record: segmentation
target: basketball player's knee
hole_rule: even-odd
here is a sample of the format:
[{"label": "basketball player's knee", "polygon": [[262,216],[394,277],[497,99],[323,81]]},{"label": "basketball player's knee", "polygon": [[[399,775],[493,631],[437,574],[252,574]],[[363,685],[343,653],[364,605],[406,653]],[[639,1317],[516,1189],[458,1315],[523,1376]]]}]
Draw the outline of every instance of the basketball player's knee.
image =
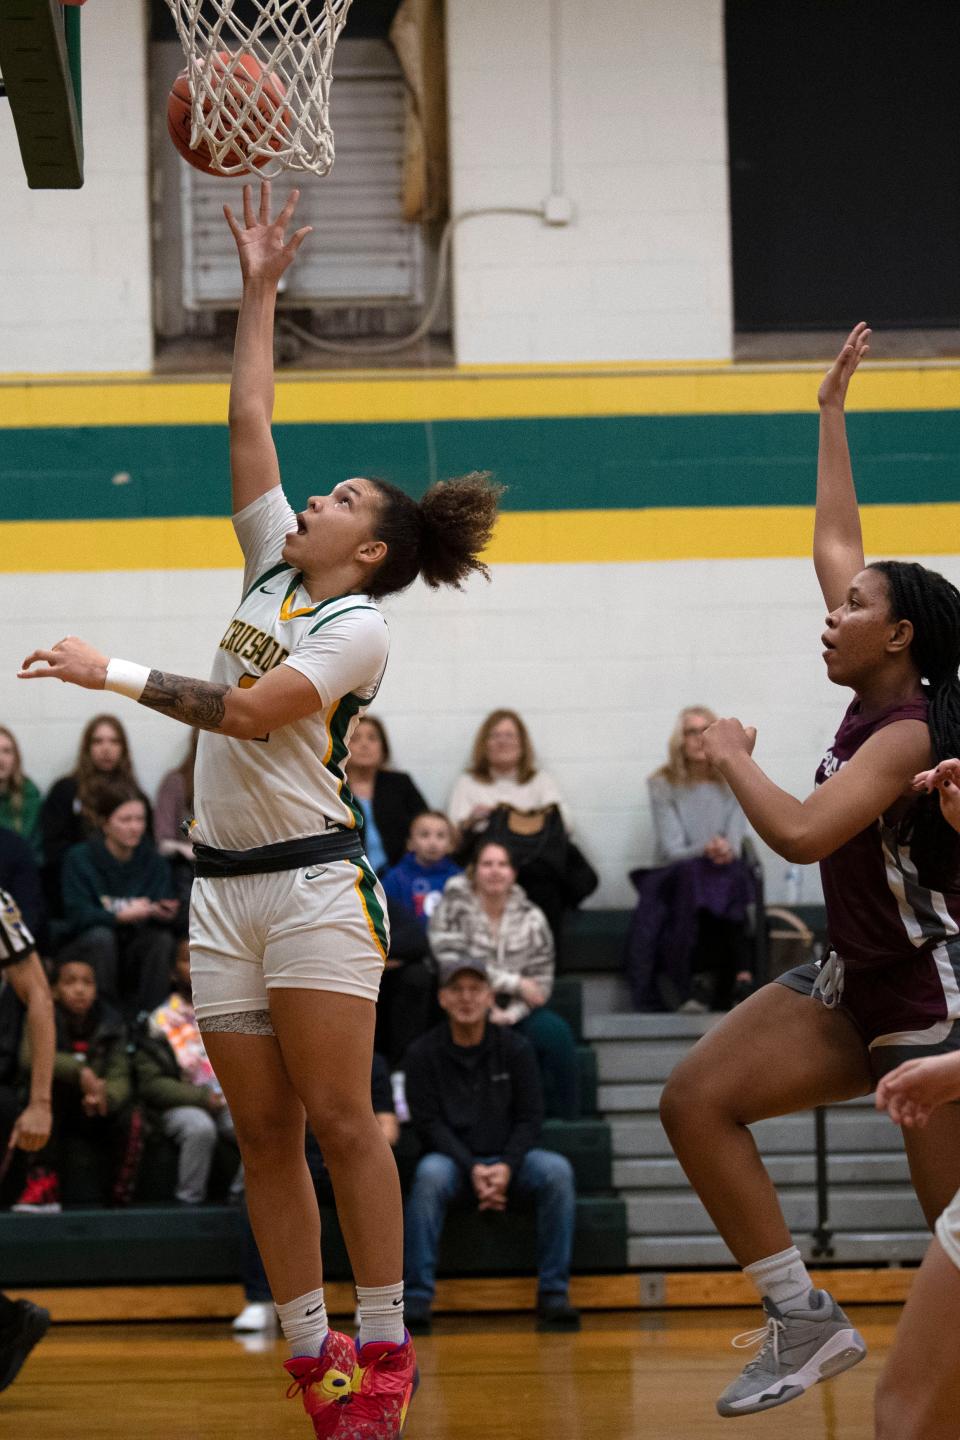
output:
[{"label": "basketball player's knee", "polygon": [[301,1163],[304,1151],[304,1126],[300,1119],[291,1122],[290,1116],[267,1107],[258,1107],[243,1114],[232,1113],[235,1136],[241,1152],[245,1169],[248,1173],[259,1169],[276,1169],[289,1160]]},{"label": "basketball player's knee", "polygon": [[701,1088],[687,1069],[681,1063],[668,1078],[661,1095],[659,1109],[660,1119],[666,1133],[672,1138],[681,1133],[700,1109]]},{"label": "basketball player's knee", "polygon": [[349,1161],[360,1149],[369,1145],[372,1128],[379,1132],[372,1110],[331,1107],[330,1111],[321,1115],[311,1116],[311,1126],[327,1165],[334,1166],[341,1160]]}]

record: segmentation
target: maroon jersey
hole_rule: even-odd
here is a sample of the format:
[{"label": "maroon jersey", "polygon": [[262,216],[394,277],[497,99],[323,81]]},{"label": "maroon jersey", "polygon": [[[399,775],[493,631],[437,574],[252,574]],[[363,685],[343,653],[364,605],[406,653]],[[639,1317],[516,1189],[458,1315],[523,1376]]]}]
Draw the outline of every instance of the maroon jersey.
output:
[{"label": "maroon jersey", "polygon": [[[928,867],[912,849],[902,819],[892,827],[881,817],[834,851],[820,865],[826,908],[830,944],[851,970],[886,965],[901,959],[913,958],[960,934],[960,867],[955,866],[951,888],[937,889]],[[850,704],[832,745],[821,762],[815,777],[818,786],[835,774],[875,732],[897,721],[914,719],[927,723],[928,705],[925,697],[892,707],[869,719],[863,718],[858,698]]]}]

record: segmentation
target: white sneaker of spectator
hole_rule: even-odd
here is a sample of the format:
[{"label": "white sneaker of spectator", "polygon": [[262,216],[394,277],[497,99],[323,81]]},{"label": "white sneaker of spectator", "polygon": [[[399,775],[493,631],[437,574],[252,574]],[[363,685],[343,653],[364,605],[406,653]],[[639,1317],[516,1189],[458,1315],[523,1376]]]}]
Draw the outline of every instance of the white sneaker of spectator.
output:
[{"label": "white sneaker of spectator", "polygon": [[271,1302],[249,1302],[235,1318],[232,1323],[232,1329],[239,1333],[249,1333],[275,1330],[277,1326],[277,1319],[275,1307]]}]

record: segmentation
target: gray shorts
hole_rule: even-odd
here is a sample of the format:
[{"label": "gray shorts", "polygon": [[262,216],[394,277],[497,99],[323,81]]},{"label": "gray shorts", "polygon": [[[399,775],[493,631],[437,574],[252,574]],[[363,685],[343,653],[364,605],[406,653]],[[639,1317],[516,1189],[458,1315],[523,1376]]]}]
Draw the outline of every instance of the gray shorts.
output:
[{"label": "gray shorts", "polygon": [[[960,939],[955,939],[913,957],[866,969],[844,967],[842,991],[837,1006],[854,1024],[868,1049],[873,1077],[876,1081],[906,1060],[960,1051]],[[807,963],[784,973],[774,981],[806,996],[822,999],[814,993],[820,966]]]}]

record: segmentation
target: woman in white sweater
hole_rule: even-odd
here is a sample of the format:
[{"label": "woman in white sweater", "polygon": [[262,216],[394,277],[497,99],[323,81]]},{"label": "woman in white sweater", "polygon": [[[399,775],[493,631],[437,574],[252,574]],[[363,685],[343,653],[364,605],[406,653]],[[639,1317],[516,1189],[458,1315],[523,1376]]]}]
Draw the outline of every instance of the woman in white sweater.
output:
[{"label": "woman in white sweater", "polygon": [[555,803],[560,807],[566,829],[571,829],[556,783],[545,771],[537,769],[531,741],[522,719],[515,711],[501,708],[490,713],[482,723],[475,737],[470,765],[457,781],[450,796],[447,812],[452,823],[461,831],[478,830],[497,805],[506,804],[522,812],[541,809]]},{"label": "woman in white sweater", "polygon": [[578,1077],[575,1039],[567,1021],[546,1007],[554,984],[554,943],[544,913],[529,900],[516,881],[516,872],[506,847],[493,842],[482,843],[467,873],[450,878],[427,926],[431,953],[438,966],[467,958],[484,963],[497,999],[490,1016],[492,1023],[515,1025],[535,1048],[543,1077],[547,1115],[570,1119],[578,1115]]}]

